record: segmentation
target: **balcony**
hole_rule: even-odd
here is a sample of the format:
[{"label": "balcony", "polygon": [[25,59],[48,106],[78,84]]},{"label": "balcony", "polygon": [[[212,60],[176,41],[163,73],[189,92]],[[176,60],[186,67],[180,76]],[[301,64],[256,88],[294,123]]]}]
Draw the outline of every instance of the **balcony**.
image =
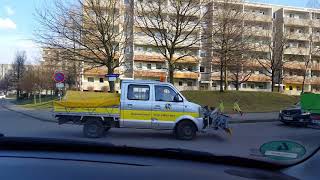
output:
[{"label": "balcony", "polygon": [[285,76],[283,80],[283,83],[286,84],[302,84],[303,80],[303,76],[299,76],[295,75],[294,76],[286,75]]},{"label": "balcony", "polygon": [[211,79],[211,73],[201,73],[200,78],[201,81],[205,82],[209,82]]},{"label": "balcony", "polygon": [[301,55],[307,55],[309,54],[309,50],[310,49],[306,48],[290,47],[284,50],[284,54],[288,54]]},{"label": "balcony", "polygon": [[309,84],[314,85],[320,85],[320,77],[311,77],[309,80]]},{"label": "balcony", "polygon": [[287,38],[293,40],[308,41],[309,41],[310,37],[310,35],[306,33],[289,33],[288,31],[288,35]]},{"label": "balcony", "polygon": [[290,18],[286,17],[288,18],[284,18],[284,21],[285,25],[301,26],[309,26],[310,21],[308,20],[310,19],[302,19]]},{"label": "balcony", "polygon": [[267,76],[263,74],[252,74],[249,79],[248,81],[251,82],[270,82],[270,77]]},{"label": "balcony", "polygon": [[246,15],[245,20],[249,21],[253,21],[266,22],[271,23],[272,21],[272,16],[270,15],[257,15],[249,13],[247,14]]},{"label": "balcony", "polygon": [[134,73],[134,77],[137,78],[159,78],[160,80],[160,77],[166,77],[167,73],[163,71],[151,70],[145,71],[147,70],[135,70]]},{"label": "balcony", "polygon": [[244,33],[249,36],[253,36],[254,34],[254,36],[263,37],[270,37],[270,38],[272,37],[272,33],[271,30],[257,29],[250,29],[249,32]]},{"label": "balcony", "polygon": [[135,53],[134,57],[134,61],[138,61],[151,62],[165,62],[165,59],[161,54],[157,53]]},{"label": "balcony", "polygon": [[320,28],[320,19],[314,19],[310,22],[312,22],[312,27],[315,27]]},{"label": "balcony", "polygon": [[320,34],[314,34],[312,38],[312,41],[315,42],[320,42]]},{"label": "balcony", "polygon": [[183,79],[198,79],[199,77],[199,73],[195,72],[191,72],[187,71],[186,72],[180,71],[176,71],[174,74],[174,78]]},{"label": "balcony", "polygon": [[146,45],[156,45],[156,42],[155,44],[154,39],[148,36],[143,36],[135,35],[134,38],[134,42],[135,44]]},{"label": "balcony", "polygon": [[291,69],[295,69],[297,70],[304,69],[305,65],[304,62],[295,61],[292,61],[284,63],[284,68]]},{"label": "balcony", "polygon": [[316,71],[320,71],[320,63],[313,63],[311,66],[311,70]]}]

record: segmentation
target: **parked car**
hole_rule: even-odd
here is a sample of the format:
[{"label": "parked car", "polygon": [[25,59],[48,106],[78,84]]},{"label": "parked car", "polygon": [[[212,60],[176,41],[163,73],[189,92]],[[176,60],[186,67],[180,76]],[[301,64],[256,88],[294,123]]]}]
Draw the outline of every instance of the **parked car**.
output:
[{"label": "parked car", "polygon": [[279,116],[279,120],[285,124],[289,125],[292,124],[298,125],[302,126],[315,125],[319,126],[320,124],[320,96],[319,94],[307,93],[303,93],[300,98],[300,102],[291,107],[288,108],[280,111]]},{"label": "parked car", "polygon": [[6,97],[6,95],[2,94],[1,96],[0,94],[0,99],[5,99]]}]

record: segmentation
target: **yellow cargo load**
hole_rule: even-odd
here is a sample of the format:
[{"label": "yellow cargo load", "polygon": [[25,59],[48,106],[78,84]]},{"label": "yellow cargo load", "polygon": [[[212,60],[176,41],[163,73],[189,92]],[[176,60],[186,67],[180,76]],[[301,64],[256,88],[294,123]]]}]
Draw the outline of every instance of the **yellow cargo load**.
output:
[{"label": "yellow cargo load", "polygon": [[116,93],[107,93],[91,92],[71,91],[67,91],[66,95],[65,95],[61,101],[54,101],[54,111],[57,112],[73,112],[96,113],[100,113],[115,114],[119,113],[118,107],[116,107],[120,105],[120,94]]}]

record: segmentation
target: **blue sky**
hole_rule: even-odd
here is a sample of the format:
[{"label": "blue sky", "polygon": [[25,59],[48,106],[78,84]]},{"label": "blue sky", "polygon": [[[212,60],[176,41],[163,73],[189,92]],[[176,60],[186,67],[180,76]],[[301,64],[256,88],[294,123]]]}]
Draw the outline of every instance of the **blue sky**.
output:
[{"label": "blue sky", "polygon": [[[0,63],[10,63],[13,61],[14,55],[17,50],[26,50],[30,62],[40,56],[40,52],[38,46],[30,39],[33,39],[33,32],[37,25],[33,15],[35,11],[35,8],[41,7],[42,3],[53,1],[51,0],[0,0]],[[252,1],[268,3],[279,4],[293,6],[304,7],[308,0],[252,0]]]}]

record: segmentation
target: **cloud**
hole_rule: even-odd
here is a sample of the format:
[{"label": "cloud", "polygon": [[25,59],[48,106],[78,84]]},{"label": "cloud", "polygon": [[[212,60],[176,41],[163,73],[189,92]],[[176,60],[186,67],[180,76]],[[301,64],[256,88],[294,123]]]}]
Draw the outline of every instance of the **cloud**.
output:
[{"label": "cloud", "polygon": [[5,6],[5,8],[7,15],[11,16],[12,15],[15,13],[13,9],[9,6]]},{"label": "cloud", "polygon": [[11,20],[10,18],[0,18],[0,29],[16,29],[16,23]]}]

